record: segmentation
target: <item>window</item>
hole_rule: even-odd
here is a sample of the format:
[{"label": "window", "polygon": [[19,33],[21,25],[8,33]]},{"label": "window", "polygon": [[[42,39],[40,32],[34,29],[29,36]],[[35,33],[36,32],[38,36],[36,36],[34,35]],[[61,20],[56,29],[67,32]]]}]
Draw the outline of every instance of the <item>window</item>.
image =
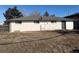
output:
[{"label": "window", "polygon": [[21,21],[17,21],[14,23],[20,24],[23,22]]},{"label": "window", "polygon": [[34,21],[34,23],[39,23],[39,21]]},{"label": "window", "polygon": [[57,22],[55,21],[51,21],[51,23]]}]

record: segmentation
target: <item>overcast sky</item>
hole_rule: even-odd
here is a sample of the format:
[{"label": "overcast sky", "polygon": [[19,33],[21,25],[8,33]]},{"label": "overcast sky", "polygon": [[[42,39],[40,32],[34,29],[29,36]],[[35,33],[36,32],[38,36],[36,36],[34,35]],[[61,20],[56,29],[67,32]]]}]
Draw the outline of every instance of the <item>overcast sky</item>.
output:
[{"label": "overcast sky", "polygon": [[[36,10],[37,11],[38,10],[41,14],[42,16],[46,10],[47,10],[50,15],[56,14],[54,15],[61,17],[69,15],[75,13],[79,12],[79,6],[77,5],[16,5],[18,9],[23,12],[25,16],[29,16],[32,12]],[[0,5],[0,24],[4,22],[2,21],[5,21],[5,19],[3,15],[4,12],[9,8],[11,8],[15,6],[15,5]]]}]

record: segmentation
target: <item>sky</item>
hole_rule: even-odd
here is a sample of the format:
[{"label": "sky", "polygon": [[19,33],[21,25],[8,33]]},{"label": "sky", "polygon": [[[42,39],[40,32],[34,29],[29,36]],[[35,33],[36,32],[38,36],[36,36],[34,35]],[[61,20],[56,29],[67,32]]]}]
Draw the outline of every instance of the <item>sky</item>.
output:
[{"label": "sky", "polygon": [[32,14],[31,13],[34,11],[39,11],[41,15],[43,15],[45,11],[49,11],[47,12],[51,15],[54,15],[59,17],[63,17],[71,14],[78,13],[79,11],[79,5],[0,5],[0,24],[4,24],[2,23],[6,20],[4,16],[3,17],[3,13],[5,13],[5,11],[9,8],[14,8],[12,7],[17,6],[17,9],[21,11],[22,13],[23,11],[24,16],[28,16]]}]

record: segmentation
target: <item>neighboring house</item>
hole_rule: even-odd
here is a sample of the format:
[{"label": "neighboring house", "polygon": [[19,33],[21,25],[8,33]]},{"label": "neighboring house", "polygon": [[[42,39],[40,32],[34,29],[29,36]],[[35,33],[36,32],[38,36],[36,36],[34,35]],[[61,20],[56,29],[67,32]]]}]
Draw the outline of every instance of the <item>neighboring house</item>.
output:
[{"label": "neighboring house", "polygon": [[27,17],[23,17],[7,20],[9,21],[5,21],[8,23],[9,27],[9,32],[19,31],[23,32],[21,31],[44,31],[57,30],[73,30],[74,29],[73,25],[74,26],[73,22],[76,21],[74,19],[70,19],[61,17],[51,16],[25,16]]},{"label": "neighboring house", "polygon": [[64,17],[64,18],[75,19],[74,23],[73,21],[74,26],[73,26],[75,30],[79,30],[79,13],[74,13],[76,14],[69,15]]}]

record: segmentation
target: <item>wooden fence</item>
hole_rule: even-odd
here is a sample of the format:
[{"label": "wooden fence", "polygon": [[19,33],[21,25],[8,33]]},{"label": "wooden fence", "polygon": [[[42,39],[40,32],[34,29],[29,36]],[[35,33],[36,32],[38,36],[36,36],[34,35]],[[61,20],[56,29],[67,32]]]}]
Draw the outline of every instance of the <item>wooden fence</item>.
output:
[{"label": "wooden fence", "polygon": [[0,25],[0,32],[8,32],[8,25]]}]

